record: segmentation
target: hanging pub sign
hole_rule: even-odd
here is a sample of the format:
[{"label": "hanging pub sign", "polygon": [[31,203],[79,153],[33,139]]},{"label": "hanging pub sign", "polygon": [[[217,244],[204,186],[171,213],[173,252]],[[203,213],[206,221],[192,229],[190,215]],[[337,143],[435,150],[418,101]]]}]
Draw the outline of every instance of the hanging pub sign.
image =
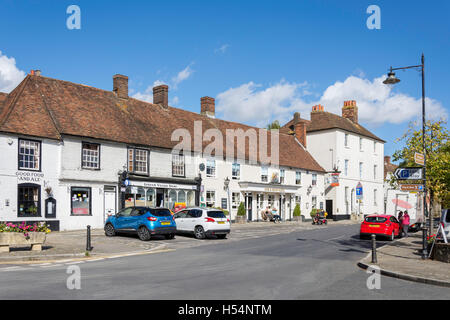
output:
[{"label": "hanging pub sign", "polygon": [[331,173],[331,186],[334,187],[339,186],[339,173],[337,172],[333,172],[335,173]]}]

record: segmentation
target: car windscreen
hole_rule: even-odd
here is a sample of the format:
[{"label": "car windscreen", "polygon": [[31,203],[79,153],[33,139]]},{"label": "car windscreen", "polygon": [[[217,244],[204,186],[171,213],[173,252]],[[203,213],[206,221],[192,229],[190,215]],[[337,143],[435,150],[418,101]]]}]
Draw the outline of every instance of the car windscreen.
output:
[{"label": "car windscreen", "polygon": [[226,218],[225,214],[221,211],[208,211],[207,214],[208,217],[213,218]]},{"label": "car windscreen", "polygon": [[384,217],[374,216],[370,216],[365,218],[365,221],[371,223],[382,223],[386,221],[388,219]]},{"label": "car windscreen", "polygon": [[150,212],[153,216],[160,217],[164,217],[171,216],[171,213],[169,209],[166,209],[163,208],[159,209],[151,209]]}]

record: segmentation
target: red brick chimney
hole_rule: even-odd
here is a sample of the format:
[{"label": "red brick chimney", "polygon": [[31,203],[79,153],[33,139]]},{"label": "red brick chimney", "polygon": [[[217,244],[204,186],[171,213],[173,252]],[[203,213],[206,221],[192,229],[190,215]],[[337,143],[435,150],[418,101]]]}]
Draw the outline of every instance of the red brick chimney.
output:
[{"label": "red brick chimney", "polygon": [[296,112],[294,114],[294,134],[298,141],[306,148],[306,126],[305,122],[300,120],[300,113]]},{"label": "red brick chimney", "polygon": [[206,96],[201,98],[201,114],[210,117],[214,118],[215,116],[215,99],[211,97]]},{"label": "red brick chimney", "polygon": [[128,99],[128,77],[123,75],[117,74],[113,76],[113,90],[119,98]]},{"label": "red brick chimney", "polygon": [[358,123],[358,108],[355,100],[351,100],[347,101],[344,101],[344,105],[342,109],[342,117],[350,120],[355,123]]},{"label": "red brick chimney", "polygon": [[384,156],[384,164],[386,165],[391,164],[391,156]]},{"label": "red brick chimney", "polygon": [[166,85],[158,85],[160,86],[153,87],[153,102],[154,104],[158,104],[165,108],[169,107],[168,106],[168,88],[170,88]]},{"label": "red brick chimney", "polygon": [[323,114],[324,110],[324,106],[320,104],[316,105],[314,105],[311,112],[310,117],[311,122],[315,122],[317,120],[316,118],[322,114]]}]

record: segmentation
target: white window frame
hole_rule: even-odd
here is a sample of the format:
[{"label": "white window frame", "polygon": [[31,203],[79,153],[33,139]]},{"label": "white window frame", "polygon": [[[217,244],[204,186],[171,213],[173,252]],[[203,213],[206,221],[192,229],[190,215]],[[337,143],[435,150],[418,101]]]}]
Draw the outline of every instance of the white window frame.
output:
[{"label": "white window frame", "polygon": [[374,180],[378,179],[377,178],[377,165],[374,165],[374,170],[373,174],[374,176]]},{"label": "white window frame", "polygon": [[[211,190],[207,190],[206,193],[206,206],[209,207],[215,207],[216,199],[216,195],[215,191]],[[213,195],[211,198],[211,194]],[[213,205],[210,205],[211,204]]]},{"label": "white window frame", "polygon": [[280,184],[284,184],[285,182],[285,169],[280,169],[280,180],[279,178]]},{"label": "white window frame", "polygon": [[347,147],[349,146],[348,143],[349,134],[347,133],[345,133],[344,136],[344,146]]},{"label": "white window frame", "polygon": [[374,201],[373,205],[376,206],[377,206],[377,189],[374,189]]},{"label": "white window frame", "polygon": [[262,166],[261,169],[261,181],[264,182],[268,182],[268,167],[264,166]]},{"label": "white window frame", "polygon": [[[235,162],[233,163],[232,164],[232,179],[240,179],[240,174],[241,170],[240,167],[241,167],[239,163]],[[235,172],[235,165],[237,168],[237,169]],[[236,173],[237,170],[237,174],[234,173]]]},{"label": "white window frame", "polygon": [[363,139],[361,136],[359,139],[359,150],[362,151],[363,151]]},{"label": "white window frame", "polygon": [[[18,153],[18,169],[20,170],[41,171],[41,142],[39,141],[23,139],[19,139],[19,145],[18,143],[19,148]],[[23,157],[22,161],[23,165],[21,167],[21,159]],[[24,149],[22,153],[21,151],[22,147]],[[28,160],[24,159],[28,156]]]},{"label": "white window frame", "polygon": [[301,185],[302,176],[301,171],[296,171],[296,182],[295,180],[296,185]]},{"label": "white window frame", "polygon": [[[137,148],[129,147],[127,152],[128,152],[127,158],[128,160],[128,168],[130,171],[130,160],[132,164],[132,168],[131,172],[136,174],[147,175],[149,174],[149,151],[150,150]],[[145,162],[145,171],[135,169],[137,168],[137,164],[138,162],[140,166],[141,164]],[[142,157],[143,154],[145,154],[145,161],[142,160],[136,160],[137,157]],[[131,156],[132,154],[131,160],[130,157],[130,151],[132,151]]]},{"label": "white window frame", "polygon": [[348,158],[347,160],[346,158],[344,161],[344,175],[347,176],[348,176],[349,162]]},{"label": "white window frame", "polygon": [[[215,159],[207,159],[206,164],[206,177],[216,177],[216,163]],[[209,170],[209,174],[208,172]]]},{"label": "white window frame", "polygon": [[317,175],[318,174],[314,173],[312,175],[312,184],[313,186],[317,185]]},{"label": "white window frame", "polygon": [[362,179],[363,177],[363,162],[359,162],[359,178]]},{"label": "white window frame", "polygon": [[184,154],[178,154],[172,153],[172,176],[177,177],[185,177],[185,158]]},{"label": "white window frame", "polygon": [[[85,169],[100,169],[100,144],[96,143],[84,142],[82,142],[82,168]],[[98,149],[94,150],[86,148],[84,148],[87,146],[94,146]]]},{"label": "white window frame", "polygon": [[237,209],[240,203],[240,192],[232,192],[231,197],[232,197],[231,202],[232,200],[232,209]]}]

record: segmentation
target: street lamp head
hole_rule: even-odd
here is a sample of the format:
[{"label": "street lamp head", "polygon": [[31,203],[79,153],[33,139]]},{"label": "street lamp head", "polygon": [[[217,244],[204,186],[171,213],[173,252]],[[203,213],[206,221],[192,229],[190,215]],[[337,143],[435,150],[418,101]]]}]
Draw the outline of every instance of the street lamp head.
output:
[{"label": "street lamp head", "polygon": [[228,188],[230,181],[228,177],[226,177],[224,181],[225,188],[228,189]]},{"label": "street lamp head", "polygon": [[396,77],[394,72],[390,71],[388,74],[388,77],[382,82],[385,84],[392,85],[397,83],[401,80]]}]

